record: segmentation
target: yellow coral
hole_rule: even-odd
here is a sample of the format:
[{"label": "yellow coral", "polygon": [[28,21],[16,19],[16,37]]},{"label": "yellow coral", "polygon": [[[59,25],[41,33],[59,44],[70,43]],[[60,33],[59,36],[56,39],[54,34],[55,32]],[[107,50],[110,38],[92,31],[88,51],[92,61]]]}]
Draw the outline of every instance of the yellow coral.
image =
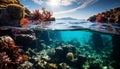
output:
[{"label": "yellow coral", "polygon": [[72,52],[68,52],[66,56],[66,58],[70,60],[71,62],[74,58],[74,54]]},{"label": "yellow coral", "polygon": [[50,69],[57,69],[57,65],[53,63],[50,63],[49,66]]}]

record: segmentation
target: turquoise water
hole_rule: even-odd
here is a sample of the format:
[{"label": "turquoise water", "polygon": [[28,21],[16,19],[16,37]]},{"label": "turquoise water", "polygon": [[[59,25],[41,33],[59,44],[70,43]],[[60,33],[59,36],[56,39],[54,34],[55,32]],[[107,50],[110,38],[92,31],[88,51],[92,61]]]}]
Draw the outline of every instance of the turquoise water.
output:
[{"label": "turquoise water", "polygon": [[[2,28],[7,28],[17,30],[27,31],[31,31],[33,32],[29,35],[33,34],[36,38],[33,42],[25,43],[23,42],[26,41],[27,41],[27,39],[23,40],[22,41],[23,44],[20,44],[20,42],[17,43],[21,45],[22,47],[23,45],[24,54],[25,54],[29,55],[30,59],[28,61],[32,63],[33,64],[32,68],[35,69],[50,69],[48,68],[50,63],[51,64],[52,64],[58,67],[58,68],[49,68],[51,69],[67,69],[68,66],[68,69],[109,69],[114,69],[119,61],[120,60],[116,57],[119,57],[118,51],[119,53],[120,30],[119,32],[120,28],[117,25],[105,24],[92,23],[87,21],[75,20],[59,20],[55,22],[50,22],[50,25],[48,21],[47,24],[44,24],[47,22],[43,22],[43,24],[32,24],[28,25],[28,28],[23,28],[7,26],[1,27]],[[39,68],[34,65],[45,65],[43,67]],[[60,66],[60,64],[63,64],[65,68],[59,68]],[[31,39],[29,40],[32,41],[31,35],[30,37],[26,37]],[[36,63],[36,61],[38,62],[40,63]],[[68,55],[69,53],[70,55],[70,56]],[[35,62],[33,61],[34,59],[35,61]],[[26,36],[25,34],[24,36]],[[72,53],[72,57],[71,55]],[[46,62],[46,66],[45,64]],[[118,66],[119,68],[119,65]],[[89,68],[86,68],[87,67]]]},{"label": "turquoise water", "polygon": [[[68,42],[66,41],[70,41],[74,39],[75,39],[80,42],[82,46],[86,45],[86,43],[89,43],[91,38],[92,38],[92,34],[96,33],[94,32],[93,32],[82,30],[75,30],[73,31],[60,31],[61,37],[63,41]],[[111,41],[112,40],[112,36],[110,35],[102,34],[98,33],[100,34],[103,41],[104,42],[105,42],[104,38],[107,40]]]}]

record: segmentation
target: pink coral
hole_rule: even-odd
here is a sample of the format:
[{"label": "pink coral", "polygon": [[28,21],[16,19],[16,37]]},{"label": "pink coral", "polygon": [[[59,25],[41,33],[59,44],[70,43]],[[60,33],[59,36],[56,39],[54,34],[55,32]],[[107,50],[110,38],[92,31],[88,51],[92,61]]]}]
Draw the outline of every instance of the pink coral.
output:
[{"label": "pink coral", "polygon": [[16,46],[13,39],[11,37],[7,36],[3,36],[1,37],[0,38],[0,69],[17,69],[17,68],[22,61],[24,61],[22,57],[25,56],[22,54],[22,50],[21,52],[20,47]]}]

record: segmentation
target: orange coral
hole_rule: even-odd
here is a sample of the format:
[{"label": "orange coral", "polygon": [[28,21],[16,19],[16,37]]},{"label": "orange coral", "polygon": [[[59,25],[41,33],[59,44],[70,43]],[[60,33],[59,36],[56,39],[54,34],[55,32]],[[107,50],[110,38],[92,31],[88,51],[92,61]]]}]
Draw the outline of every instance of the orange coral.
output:
[{"label": "orange coral", "polygon": [[27,61],[29,59],[28,55],[23,55],[22,58],[23,61]]},{"label": "orange coral", "polygon": [[20,23],[23,24],[23,23],[26,24],[30,24],[30,21],[28,19],[24,18],[22,19],[21,19]]},{"label": "orange coral", "polygon": [[27,28],[27,24],[30,24],[30,21],[28,19],[24,18],[23,19],[22,18],[20,22],[22,27],[23,28]]}]

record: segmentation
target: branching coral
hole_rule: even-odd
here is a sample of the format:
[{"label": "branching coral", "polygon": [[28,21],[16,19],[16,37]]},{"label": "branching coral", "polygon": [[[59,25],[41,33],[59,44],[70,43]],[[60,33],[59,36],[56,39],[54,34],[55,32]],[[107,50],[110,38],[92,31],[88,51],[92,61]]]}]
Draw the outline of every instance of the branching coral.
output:
[{"label": "branching coral", "polygon": [[33,11],[33,15],[32,19],[34,20],[45,21],[55,20],[56,19],[52,17],[53,13],[52,11],[49,11],[44,8],[42,8],[42,12],[40,12],[40,11],[36,9]]},{"label": "branching coral", "polygon": [[41,14],[39,10],[35,9],[33,12],[33,20],[39,20],[41,18]]}]

